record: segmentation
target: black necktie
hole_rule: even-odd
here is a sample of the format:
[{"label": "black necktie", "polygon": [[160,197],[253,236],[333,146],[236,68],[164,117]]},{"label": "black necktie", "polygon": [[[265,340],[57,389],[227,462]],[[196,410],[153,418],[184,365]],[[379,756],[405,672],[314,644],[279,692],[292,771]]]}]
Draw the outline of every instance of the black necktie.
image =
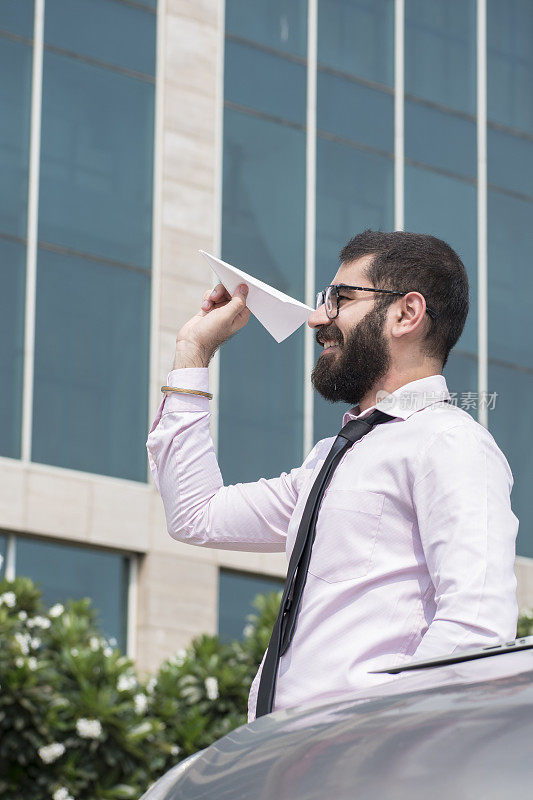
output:
[{"label": "black necktie", "polygon": [[298,612],[307,575],[316,528],[316,523],[321,500],[335,469],[347,449],[371,430],[374,425],[389,421],[394,417],[376,409],[368,417],[349,421],[340,431],[329,452],[308,496],[291,556],[279,611],[274,625],[262,671],[259,685],[256,709],[256,717],[263,716],[271,711],[274,697],[279,659],[286,651],[290,644],[295,630]]}]

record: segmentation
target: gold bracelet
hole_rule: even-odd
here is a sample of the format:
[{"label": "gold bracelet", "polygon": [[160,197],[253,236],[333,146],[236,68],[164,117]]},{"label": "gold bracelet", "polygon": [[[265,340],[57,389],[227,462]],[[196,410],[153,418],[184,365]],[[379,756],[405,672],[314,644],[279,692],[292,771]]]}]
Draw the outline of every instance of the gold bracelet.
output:
[{"label": "gold bracelet", "polygon": [[203,396],[208,398],[212,400],[213,396],[211,393],[198,390],[194,390],[184,389],[167,386],[162,386],[161,389],[162,392],[170,392],[183,393]]}]

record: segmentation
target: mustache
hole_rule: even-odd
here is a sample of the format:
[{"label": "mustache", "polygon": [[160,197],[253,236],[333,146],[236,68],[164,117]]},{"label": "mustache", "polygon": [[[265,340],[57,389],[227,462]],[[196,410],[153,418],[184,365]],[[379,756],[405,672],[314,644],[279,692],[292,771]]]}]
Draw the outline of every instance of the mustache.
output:
[{"label": "mustache", "polygon": [[318,344],[323,346],[326,341],[332,341],[340,345],[342,344],[342,339],[339,331],[333,330],[328,326],[327,328],[323,328],[318,330],[315,336],[315,339]]}]

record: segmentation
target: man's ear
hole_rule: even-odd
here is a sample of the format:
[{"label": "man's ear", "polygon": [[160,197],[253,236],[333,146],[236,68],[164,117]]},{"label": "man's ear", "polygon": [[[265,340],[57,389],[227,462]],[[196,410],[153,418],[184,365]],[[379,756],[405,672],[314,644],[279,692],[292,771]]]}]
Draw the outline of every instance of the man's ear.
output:
[{"label": "man's ear", "polygon": [[394,336],[401,336],[410,333],[420,327],[423,323],[425,316],[425,300],[422,294],[418,292],[412,291],[400,298],[396,306],[393,319],[393,327],[390,333]]}]

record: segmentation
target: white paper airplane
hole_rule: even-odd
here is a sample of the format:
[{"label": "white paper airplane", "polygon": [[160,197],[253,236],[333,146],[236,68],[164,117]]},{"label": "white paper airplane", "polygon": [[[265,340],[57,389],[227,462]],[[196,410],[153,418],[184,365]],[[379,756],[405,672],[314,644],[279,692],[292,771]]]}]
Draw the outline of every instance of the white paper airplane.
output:
[{"label": "white paper airplane", "polygon": [[247,306],[259,321],[279,343],[290,335],[307,320],[310,314],[314,309],[294,299],[233,266],[200,249],[199,252],[204,256],[228,292],[232,295],[239,284],[246,283],[249,289],[247,297]]}]

